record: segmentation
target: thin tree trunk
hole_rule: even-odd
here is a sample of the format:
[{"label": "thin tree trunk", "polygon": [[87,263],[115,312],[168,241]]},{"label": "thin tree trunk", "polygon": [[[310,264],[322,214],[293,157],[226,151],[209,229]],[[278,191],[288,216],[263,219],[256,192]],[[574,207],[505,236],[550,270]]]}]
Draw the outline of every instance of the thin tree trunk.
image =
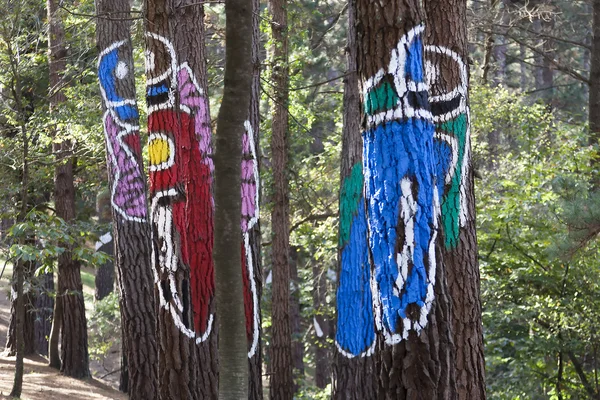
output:
[{"label": "thin tree trunk", "polygon": [[36,297],[36,301],[35,305],[36,309],[35,332],[35,349],[37,353],[46,356],[48,355],[48,347],[52,324],[54,302],[54,298],[52,295],[55,290],[53,273],[48,273],[40,276],[39,281],[40,288]]},{"label": "thin tree trunk", "polygon": [[[107,262],[101,265],[97,269],[95,279],[95,301],[101,300],[114,291],[115,272],[114,257],[113,260]],[[105,224],[111,221],[111,208],[112,195],[110,191],[103,191],[97,194],[96,201],[96,213],[98,217],[98,222]],[[102,18],[97,22],[97,43],[99,46],[102,41],[117,42],[119,37],[113,33],[110,23],[108,19]],[[111,256],[114,256],[114,241],[111,232],[105,232],[96,243],[96,251],[101,251]],[[103,15],[112,11],[107,6],[106,1],[98,1],[96,2],[97,13],[101,12],[101,8],[106,10],[102,11]],[[113,165],[110,156],[107,159],[109,165]],[[124,18],[123,14],[119,14],[116,18]],[[100,52],[105,49],[100,48]],[[105,122],[114,121],[112,119]],[[106,76],[111,78],[111,75]]]},{"label": "thin tree trunk", "polygon": [[327,287],[327,276],[316,260],[311,260],[312,266],[312,275],[314,284],[313,289],[313,306],[315,313],[313,320],[315,335],[313,341],[314,345],[315,363],[315,385],[321,389],[325,388],[331,380],[330,375],[330,366],[331,354],[329,342],[330,332],[330,322],[325,314]]},{"label": "thin tree trunk", "polygon": [[248,364],[249,370],[248,399],[253,400],[263,400],[262,375],[261,320],[260,300],[262,293],[262,271],[260,250],[261,244],[259,201],[260,187],[259,162],[260,158],[259,139],[260,113],[260,74],[261,70],[260,47],[259,13],[260,7],[259,0],[252,0],[252,73],[251,96],[248,116],[242,141],[242,175],[241,179],[242,211],[242,260],[244,284],[244,298],[246,318],[246,331],[248,342]]},{"label": "thin tree trunk", "polygon": [[23,336],[24,330],[24,326],[25,308],[23,296],[24,274],[24,264],[20,259],[16,262],[14,272],[16,276],[16,306],[14,312],[16,317],[15,326],[16,335],[15,346],[16,350],[15,373],[13,385],[10,395],[12,397],[20,398],[22,389],[24,367],[24,340]]},{"label": "thin tree trunk", "polygon": [[289,194],[288,167],[288,116],[289,80],[287,22],[287,0],[269,0],[268,5],[272,18],[271,25],[272,38],[271,61],[273,89],[271,150],[273,174],[273,206],[271,218],[273,235],[272,263],[273,267],[272,318],[271,369],[270,395],[271,399],[289,400],[293,398],[294,391],[292,361],[292,347],[289,300],[290,296],[289,235]]},{"label": "thin tree trunk", "polygon": [[[58,288],[56,301],[61,303],[63,309],[60,334],[61,350],[61,372],[68,376],[82,378],[90,375],[87,336],[87,328],[79,262],[74,259],[69,248],[58,257],[58,272],[57,276]],[[56,160],[54,183],[54,192],[56,215],[69,224],[75,217],[75,192],[73,172],[74,163],[73,152],[73,145],[70,140],[64,140],[53,144],[53,150]],[[62,81],[62,74],[66,68],[66,58],[65,35],[57,0],[47,0],[47,5],[49,29],[49,58],[50,90],[52,94],[50,98],[50,108],[51,112],[67,100],[60,88]],[[53,128],[54,136],[62,134]]]},{"label": "thin tree trunk", "polygon": [[149,0],[145,3],[147,56],[146,60],[150,171],[150,191],[154,262],[158,292],[159,368],[160,398],[165,399],[210,399],[218,397],[217,338],[218,330],[215,316],[213,250],[212,147],[205,67],[203,13],[202,3],[192,0]]},{"label": "thin tree trunk", "polygon": [[362,91],[365,116],[363,120],[365,195],[366,200],[370,251],[374,267],[376,318],[379,327],[378,342],[382,350],[377,359],[378,397],[382,399],[454,399],[456,395],[450,302],[439,239],[440,213],[434,150],[434,131],[428,98],[423,59],[423,36],[422,13],[417,0],[390,0],[382,2],[371,0],[357,0],[358,68]]},{"label": "thin tree trunk", "polygon": [[[218,116],[217,126],[215,162],[215,245],[214,250],[217,309],[219,325],[219,355],[220,367],[219,400],[236,400],[248,398],[248,347],[243,279],[239,269],[242,264],[242,254],[230,249],[242,249],[242,244],[239,230],[242,225],[241,189],[242,140],[248,115],[243,110],[250,110],[251,93],[253,77],[252,58],[252,19],[253,5],[252,0],[229,0],[226,4],[226,50],[224,88],[224,94]],[[246,141],[255,139],[250,139],[246,133]]]},{"label": "thin tree trunk", "polygon": [[[128,0],[97,0],[96,13],[105,17],[99,19],[97,25],[97,45],[99,49],[98,73],[103,102],[104,115],[103,120],[109,170],[110,202],[112,209],[113,233],[118,282],[121,296],[120,300],[123,331],[123,356],[126,361],[126,378],[122,383],[122,388],[127,390],[131,399],[158,399],[158,353],[156,333],[156,309],[151,256],[151,235],[146,198],[147,189],[143,166],[139,129],[139,119],[136,102],[133,54],[130,33],[130,4]],[[106,284],[113,285],[114,267],[107,271]]]},{"label": "thin tree trunk", "polygon": [[[36,297],[33,291],[35,278],[34,275],[35,263],[31,262],[21,261],[18,265],[20,269],[19,273],[22,274],[23,286],[20,290],[22,291],[22,298],[20,303],[23,307],[23,315],[21,321],[21,331],[17,333],[17,317],[18,303],[17,289],[18,279],[15,279],[11,287],[11,314],[7,335],[6,349],[9,356],[14,356],[17,352],[17,346],[19,336],[23,343],[22,351],[24,356],[36,354],[35,330],[36,308],[35,309]],[[28,283],[29,290],[25,290],[24,284]],[[33,240],[27,240],[26,243],[32,245]]]},{"label": "thin tree trunk", "polygon": [[[452,321],[454,345],[456,349],[456,358],[453,368],[456,373],[458,399],[485,399],[485,377],[478,260],[475,221],[473,170],[471,160],[468,97],[469,82],[466,14],[467,10],[466,0],[426,0],[425,6],[429,23],[427,34],[426,58],[438,73],[430,73],[431,108],[436,128],[434,144],[437,153],[438,189],[441,199],[441,216],[443,244],[442,254],[452,305]],[[454,93],[454,97],[449,98],[449,93]]]},{"label": "thin tree trunk", "polygon": [[304,379],[304,345],[302,337],[302,333],[300,309],[300,281],[298,273],[298,265],[300,254],[298,246],[290,246],[290,253],[289,261],[290,271],[290,285],[292,289],[290,291],[290,301],[289,306],[292,342],[292,359],[294,382],[294,392],[297,392],[299,388],[299,382]]},{"label": "thin tree trunk", "polygon": [[52,324],[48,344],[48,350],[49,366],[56,369],[60,369],[61,365],[61,361],[60,357],[59,346],[61,326],[63,315],[62,300],[61,302],[57,295],[54,302],[53,317]]},{"label": "thin tree trunk", "polygon": [[[590,134],[589,135],[589,144],[596,147],[592,162],[594,166],[600,164],[600,152],[597,148],[600,144],[600,0],[593,0],[592,6],[593,6],[592,44],[590,60],[589,87],[589,103],[588,101],[589,114],[588,118]],[[592,182],[597,190],[600,186],[600,174],[596,174]]]},{"label": "thin tree trunk", "polygon": [[376,398],[377,379],[373,354],[375,347],[375,330],[371,286],[371,267],[369,263],[368,252],[366,209],[364,199],[364,178],[362,164],[362,151],[360,95],[357,68],[358,52],[356,26],[356,0],[350,0],[348,12],[347,57],[347,75],[344,81],[342,150],[341,159],[341,186],[339,204],[340,214],[338,260],[338,278],[336,315],[337,319],[335,343],[336,351],[333,369],[333,398],[337,400],[370,400]]}]

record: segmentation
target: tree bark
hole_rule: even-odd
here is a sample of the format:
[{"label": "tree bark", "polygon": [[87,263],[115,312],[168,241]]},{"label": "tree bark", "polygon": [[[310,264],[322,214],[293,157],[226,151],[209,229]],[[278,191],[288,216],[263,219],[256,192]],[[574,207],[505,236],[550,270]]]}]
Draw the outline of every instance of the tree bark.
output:
[{"label": "tree bark", "polygon": [[[600,0],[593,0],[592,7],[593,11],[592,40],[592,45],[590,59],[589,88],[589,99],[588,103],[589,113],[588,119],[589,125],[589,144],[594,147],[595,151],[592,160],[593,165],[597,166],[600,162],[600,66]],[[596,189],[600,187],[600,174],[595,174],[595,178],[593,179],[592,183]]]},{"label": "tree bark", "polygon": [[218,397],[217,337],[218,333],[214,297],[213,241],[212,152],[210,122],[206,86],[203,15],[202,3],[192,0],[149,0],[145,2],[147,56],[146,61],[150,167],[150,190],[154,264],[158,291],[159,367],[160,398],[165,399],[195,399],[214,398]]},{"label": "tree bark", "polygon": [[[136,101],[133,53],[130,31],[130,4],[128,0],[96,0],[96,13],[105,17],[98,18],[96,39],[99,51],[98,74],[103,101],[105,141],[109,173],[110,201],[112,208],[113,234],[121,310],[123,339],[122,345],[127,374],[125,384],[131,399],[158,399],[158,353],[156,333],[156,308],[151,255],[151,234],[146,201],[147,188],[143,167],[139,129],[139,118]],[[114,268],[107,268],[106,282],[112,289]],[[97,296],[106,295],[106,291],[97,290]]]},{"label": "tree bark", "polygon": [[[19,290],[18,285],[19,279],[18,274],[15,274],[15,278],[11,286],[11,314],[7,335],[6,349],[9,356],[13,356],[17,354],[18,338],[20,336],[23,343],[22,350],[25,357],[36,353],[35,329],[36,309],[36,297],[33,290],[34,286],[34,271],[35,263],[23,261],[19,261],[18,268],[21,270],[17,272],[22,275],[22,287],[20,288],[22,297],[21,302],[19,303],[17,294]],[[23,306],[23,313],[20,323],[22,324],[20,332],[17,331],[17,316],[19,304]],[[29,282],[29,289],[25,290],[24,284]]]},{"label": "tree bark", "polygon": [[440,252],[439,190],[436,179],[434,144],[434,130],[428,97],[423,55],[423,30],[420,2],[408,0],[392,0],[381,2],[370,0],[357,0],[358,69],[363,95],[363,160],[370,254],[373,265],[375,316],[379,330],[378,343],[381,349],[377,359],[378,399],[452,399],[456,396],[450,303],[445,270]]},{"label": "tree bark", "polygon": [[312,260],[312,273],[314,285],[313,290],[313,307],[315,311],[313,320],[315,335],[313,342],[314,343],[315,365],[315,384],[318,388],[323,389],[330,383],[331,379],[330,366],[331,354],[329,342],[330,334],[330,321],[325,313],[326,305],[327,283],[327,276],[316,260]]},{"label": "tree bark", "polygon": [[294,385],[294,392],[299,391],[299,382],[304,379],[305,372],[303,359],[304,357],[304,344],[302,338],[302,325],[300,309],[300,281],[298,273],[298,265],[300,254],[300,249],[296,246],[291,246],[289,259],[290,273],[290,300],[289,307],[292,342],[292,358]]},{"label": "tree bark", "polygon": [[[425,5],[428,21],[426,59],[433,67],[429,77],[431,110],[436,127],[435,140],[441,208],[443,247],[442,253],[452,305],[452,322],[456,352],[455,367],[458,399],[485,399],[485,376],[480,294],[480,284],[475,225],[475,204],[470,142],[468,95],[469,84],[467,26],[467,5],[465,0],[426,0]],[[454,97],[448,98],[448,93],[455,93]],[[452,153],[454,162],[447,158]]]},{"label": "tree bark", "polygon": [[371,400],[377,397],[377,379],[373,354],[375,347],[375,330],[371,286],[371,268],[368,257],[367,224],[364,197],[364,178],[362,166],[363,141],[361,135],[361,109],[359,83],[357,69],[358,51],[356,25],[356,0],[351,0],[348,8],[347,59],[347,75],[344,81],[342,147],[341,162],[341,185],[339,205],[340,214],[338,260],[338,278],[336,315],[337,321],[335,342],[336,346],[335,361],[333,367],[333,398],[339,400]]},{"label": "tree bark", "polygon": [[251,95],[248,117],[242,142],[242,175],[241,179],[242,211],[242,275],[244,279],[244,299],[246,318],[246,333],[248,341],[248,399],[253,400],[263,400],[262,375],[261,320],[260,302],[262,291],[261,236],[259,219],[260,169],[259,128],[260,124],[260,74],[261,70],[259,17],[260,7],[259,0],[252,0],[252,72]]},{"label": "tree bark", "polygon": [[269,0],[268,7],[272,17],[271,24],[272,40],[271,61],[273,89],[271,150],[273,174],[273,206],[271,218],[273,237],[272,262],[273,266],[272,316],[271,371],[270,394],[271,399],[292,400],[294,392],[292,361],[292,347],[289,300],[290,296],[289,235],[289,191],[288,168],[288,116],[289,82],[287,12],[287,0]]},{"label": "tree bark", "polygon": [[35,351],[39,354],[46,356],[48,355],[48,347],[52,324],[54,301],[54,297],[51,295],[55,292],[54,283],[54,278],[53,273],[48,273],[40,276],[39,281],[39,286],[40,288],[37,294],[35,306],[36,310],[36,316],[34,329],[35,333]]},{"label": "tree bark", "polygon": [[[56,301],[62,303],[62,319],[60,323],[61,361],[61,372],[68,376],[82,378],[90,375],[87,336],[87,328],[79,262],[74,260],[71,252],[70,245],[66,245],[67,250],[58,257],[58,272],[57,276],[58,288]],[[73,142],[60,138],[60,133],[53,126],[54,136],[61,140],[53,143],[53,150],[56,160],[54,183],[54,194],[56,215],[69,224],[75,217],[75,192],[73,170],[74,163],[73,152]],[[62,75],[66,68],[66,59],[65,34],[57,0],[47,0],[49,35],[48,43],[49,51],[50,112],[56,109],[67,100],[60,88],[63,82]]]},{"label": "tree bark", "polygon": [[[113,292],[114,288],[115,275],[114,254],[114,241],[110,232],[106,232],[101,236],[96,244],[96,251],[101,251],[113,257],[113,260],[107,262],[99,266],[96,271],[95,282],[95,301],[101,300]],[[111,219],[111,201],[112,193],[105,191],[98,193],[96,201],[96,211],[99,223],[108,223]],[[102,36],[108,38],[102,41],[109,41],[115,38],[114,42],[118,41],[118,36],[113,33],[113,28],[108,24],[104,23],[102,17],[97,24],[97,37]],[[108,8],[105,2],[99,0],[96,4],[98,14],[101,8],[103,9]],[[122,13],[113,18],[125,18]],[[110,12],[110,9],[103,11],[103,15]],[[97,38],[97,45],[101,43],[101,38]],[[112,165],[112,162],[108,156],[108,165]],[[100,52],[105,49],[101,48]]]},{"label": "tree bark", "polygon": [[[217,309],[219,325],[219,356],[220,366],[219,399],[228,400],[236,400],[248,398],[248,346],[243,283],[242,254],[231,250],[243,248],[238,231],[242,225],[241,189],[242,140],[243,134],[246,129],[247,115],[242,110],[249,110],[253,77],[252,58],[252,19],[253,5],[252,0],[229,0],[226,4],[226,49],[224,87],[224,94],[218,116],[217,126],[215,162],[215,245],[214,250]],[[246,132],[246,141],[251,140]]]}]

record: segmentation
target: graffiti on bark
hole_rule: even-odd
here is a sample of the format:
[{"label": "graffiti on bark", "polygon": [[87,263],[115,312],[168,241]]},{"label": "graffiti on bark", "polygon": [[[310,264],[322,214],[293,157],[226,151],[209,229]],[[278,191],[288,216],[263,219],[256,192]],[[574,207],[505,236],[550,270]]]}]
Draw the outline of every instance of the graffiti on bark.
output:
[{"label": "graffiti on bark", "polygon": [[111,194],[111,203],[114,209],[126,220],[144,222],[146,218],[145,180],[140,165],[141,150],[139,128],[137,124],[138,114],[135,98],[128,98],[121,93],[121,87],[124,80],[133,79],[129,72],[134,69],[127,62],[125,57],[120,57],[120,51],[124,50],[125,41],[119,41],[106,48],[99,54],[98,71],[101,91],[106,110],[103,119],[104,130],[107,143],[108,157],[110,173],[114,176]]},{"label": "graffiti on bark", "polygon": [[247,338],[250,345],[247,357],[252,358],[256,353],[258,347],[260,322],[259,315],[259,301],[258,296],[255,266],[255,256],[252,249],[250,233],[259,220],[259,177],[258,162],[253,130],[249,121],[245,121],[245,130],[242,137],[241,193],[241,207],[242,253],[242,269]]},{"label": "graffiti on bark", "polygon": [[214,316],[210,311],[214,293],[214,276],[212,256],[213,226],[212,169],[210,127],[207,118],[207,101],[190,68],[186,63],[178,65],[175,51],[171,43],[163,37],[149,32],[148,37],[161,52],[161,59],[167,62],[159,65],[153,52],[146,53],[146,64],[152,79],[147,80],[147,90],[149,142],[151,215],[154,241],[153,262],[160,267],[155,271],[160,305],[171,314],[174,323],[181,332],[199,343],[205,341],[211,334]]},{"label": "graffiti on bark", "polygon": [[[468,176],[470,149],[469,115],[467,101],[468,79],[467,68],[462,59],[458,54],[447,48],[439,46],[425,46],[425,55],[438,60],[438,62],[426,61],[426,77],[430,86],[436,88],[439,92],[429,98],[436,130],[434,143],[438,169],[438,189],[441,196],[441,218],[444,235],[444,245],[448,248],[455,248],[459,240],[460,228],[464,226],[467,218],[466,181]],[[447,87],[448,80],[441,77],[440,72],[440,65],[452,72],[452,76],[460,77],[455,87]]]},{"label": "graffiti on bark", "polygon": [[340,233],[339,244],[341,251],[341,266],[337,296],[337,318],[336,345],[340,353],[349,358],[360,356],[367,356],[373,353],[375,342],[375,329],[373,315],[370,266],[368,256],[367,227],[367,221],[363,194],[364,180],[361,162],[353,166],[349,176],[344,179],[340,194]]},{"label": "graffiti on bark", "polygon": [[369,243],[374,265],[374,305],[376,326],[383,331],[386,343],[393,344],[407,338],[411,330],[419,333],[426,325],[433,301],[436,269],[436,256],[435,247],[440,209],[436,180],[436,162],[433,150],[434,132],[423,65],[423,51],[422,34],[425,26],[419,25],[404,35],[393,50],[387,70],[382,69],[365,82],[364,93],[367,129],[363,134],[363,163],[369,232]]}]

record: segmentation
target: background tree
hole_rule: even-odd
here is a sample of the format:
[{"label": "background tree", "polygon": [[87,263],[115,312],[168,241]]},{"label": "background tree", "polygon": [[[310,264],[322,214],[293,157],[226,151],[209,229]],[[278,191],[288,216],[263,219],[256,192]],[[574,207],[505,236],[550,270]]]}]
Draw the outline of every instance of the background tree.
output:
[{"label": "background tree", "polygon": [[[58,257],[58,289],[54,314],[53,331],[60,329],[61,357],[61,372],[69,376],[80,378],[90,376],[87,336],[87,327],[79,262],[73,258],[71,249],[68,249]],[[73,149],[74,143],[62,132],[55,128],[53,149],[56,159],[55,176],[54,180],[55,186],[54,198],[55,202],[56,215],[68,223],[75,218],[75,191],[73,170],[74,166]],[[49,29],[48,33],[50,88],[50,113],[67,100],[62,88],[64,84],[60,74],[65,70],[67,50],[64,40],[65,35],[59,5],[56,0],[48,0],[47,4]],[[56,366],[56,359],[52,359],[53,354],[52,347],[50,352],[52,366]],[[54,339],[54,346],[58,344]]]},{"label": "background tree", "polygon": [[148,216],[146,197],[147,190],[143,168],[139,128],[139,115],[136,103],[133,54],[130,32],[130,6],[128,0],[97,0],[96,13],[99,17],[96,28],[97,45],[99,50],[98,73],[103,102],[103,118],[110,187],[110,202],[112,208],[113,233],[116,252],[116,262],[121,299],[121,312],[123,327],[123,340],[127,364],[129,396],[133,399],[157,399],[159,392],[157,374],[158,354],[156,334],[156,314],[151,257],[150,227]]},{"label": "background tree", "polygon": [[290,314],[290,305],[289,214],[288,149],[288,112],[289,86],[287,4],[285,0],[270,0],[268,4],[272,19],[271,24],[272,41],[271,56],[271,78],[273,82],[272,127],[271,145],[273,180],[273,207],[271,216],[273,241],[272,255],[273,259],[272,330],[272,343],[270,348],[271,366],[270,397],[284,400],[293,399],[292,352]]}]

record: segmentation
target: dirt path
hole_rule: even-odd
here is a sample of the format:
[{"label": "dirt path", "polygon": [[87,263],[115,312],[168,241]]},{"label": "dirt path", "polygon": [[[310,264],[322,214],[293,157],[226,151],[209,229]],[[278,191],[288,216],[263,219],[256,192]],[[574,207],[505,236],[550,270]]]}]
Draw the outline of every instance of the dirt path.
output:
[{"label": "dirt path", "polygon": [[[109,376],[110,380],[104,381],[91,378],[84,380],[79,380],[63,376],[56,370],[47,366],[47,360],[41,356],[25,359],[23,390],[22,399],[41,400],[68,400],[127,399],[126,395],[115,389],[118,384],[119,373]],[[10,319],[9,280],[12,275],[12,270],[8,267],[0,281],[0,352],[3,351],[6,341],[6,333]],[[0,354],[0,399],[7,399],[12,387],[14,376],[14,369],[15,357],[5,357]],[[118,368],[120,356],[117,352],[108,355],[103,367],[99,361],[90,361],[90,367],[92,375],[99,376],[104,375],[107,369],[112,370]],[[86,300],[86,311],[89,317],[90,305]],[[84,292],[89,292],[90,288],[84,287]]]}]

